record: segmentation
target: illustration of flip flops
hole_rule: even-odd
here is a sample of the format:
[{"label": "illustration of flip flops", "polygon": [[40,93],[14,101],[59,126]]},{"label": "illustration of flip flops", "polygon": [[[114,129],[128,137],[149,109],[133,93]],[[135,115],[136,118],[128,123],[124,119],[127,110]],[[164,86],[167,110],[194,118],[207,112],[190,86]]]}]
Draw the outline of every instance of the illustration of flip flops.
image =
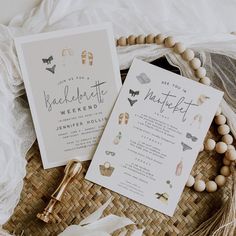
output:
[{"label": "illustration of flip flops", "polygon": [[120,131],[116,136],[113,141],[114,144],[117,145],[119,144],[122,137],[122,133]]},{"label": "illustration of flip flops", "polygon": [[112,174],[115,168],[111,166],[112,165],[108,162],[106,162],[102,165],[99,165],[100,174],[103,176],[110,177]]},{"label": "illustration of flip flops", "polygon": [[119,125],[123,124],[127,125],[129,120],[129,115],[126,111],[125,113],[122,113],[119,115],[118,122]]},{"label": "illustration of flip flops", "polygon": [[144,73],[140,73],[137,77],[136,75],[137,80],[142,84],[147,84],[151,82],[150,78]]},{"label": "illustration of flip flops", "polygon": [[[54,58],[52,57],[54,56],[50,56],[47,58],[43,58],[42,61],[44,64],[51,65],[52,62]],[[55,64],[51,67],[46,67],[45,70],[51,72],[53,75],[55,73],[56,65]]]},{"label": "illustration of flip flops", "polygon": [[157,199],[161,202],[165,204],[168,204],[169,196],[169,194],[165,192],[166,193],[157,193],[155,194]]},{"label": "illustration of flip flops", "polygon": [[206,102],[209,98],[210,99],[211,98],[207,96],[203,94],[199,96],[197,100],[197,105],[199,105],[199,106]]},{"label": "illustration of flip flops", "polygon": [[193,118],[193,120],[190,125],[194,125],[194,124],[198,125],[198,129],[200,129],[203,119],[203,118],[201,114],[196,114]]},{"label": "illustration of flip flops", "polygon": [[93,53],[92,52],[88,52],[85,50],[83,50],[81,56],[82,63],[83,65],[87,64],[87,60],[88,58],[88,62],[91,67],[93,64],[93,58],[94,60]]}]

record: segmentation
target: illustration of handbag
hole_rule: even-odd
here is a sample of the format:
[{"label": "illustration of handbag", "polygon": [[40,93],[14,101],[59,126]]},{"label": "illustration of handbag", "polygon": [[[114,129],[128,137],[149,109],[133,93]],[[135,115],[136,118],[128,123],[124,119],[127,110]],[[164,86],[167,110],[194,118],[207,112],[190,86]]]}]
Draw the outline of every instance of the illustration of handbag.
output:
[{"label": "illustration of handbag", "polygon": [[106,162],[102,165],[99,165],[100,173],[102,176],[110,177],[112,174],[115,168],[111,166],[112,165],[108,162]]},{"label": "illustration of handbag", "polygon": [[128,124],[129,116],[130,115],[126,112],[124,113],[122,113],[119,115],[118,124]]}]

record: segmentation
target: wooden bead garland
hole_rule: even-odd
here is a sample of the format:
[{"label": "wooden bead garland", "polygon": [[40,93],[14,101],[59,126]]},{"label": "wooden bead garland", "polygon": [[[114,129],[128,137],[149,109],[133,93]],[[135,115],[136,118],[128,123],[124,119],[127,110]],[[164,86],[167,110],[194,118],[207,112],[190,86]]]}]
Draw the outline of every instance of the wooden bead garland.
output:
[{"label": "wooden bead garland", "polygon": [[[236,161],[236,152],[235,148],[232,144],[233,142],[233,138],[230,134],[230,129],[226,122],[227,121],[225,116],[221,114],[221,107],[219,107],[216,112],[214,120],[217,126],[219,125],[217,129],[218,133],[222,136],[221,141],[216,143],[213,139],[207,139],[205,143],[202,147],[200,151],[206,150],[207,151],[211,151],[215,150],[218,154],[224,154],[223,162],[224,166],[220,170],[220,174],[216,176],[214,180],[207,181],[206,184],[203,180],[197,179],[190,175],[186,184],[187,187],[192,187],[198,192],[202,192],[205,190],[208,192],[214,192],[220,187],[224,186],[226,182],[226,177],[230,176],[231,172],[230,169],[230,165]],[[120,37],[116,42],[116,46],[122,46],[139,44],[143,44],[145,43],[150,44],[154,43],[158,45],[163,45],[168,48],[173,48],[173,51],[181,56],[184,60],[188,62],[190,66],[193,70],[197,78],[199,78],[199,82],[205,85],[211,85],[211,80],[206,75],[206,69],[201,66],[201,61],[197,58],[195,58],[194,52],[190,49],[185,48],[184,44],[177,42],[177,44],[172,36],[166,37],[162,34],[154,35],[150,34],[145,37],[144,35],[140,35],[137,37],[131,34],[128,38],[124,37]]]}]

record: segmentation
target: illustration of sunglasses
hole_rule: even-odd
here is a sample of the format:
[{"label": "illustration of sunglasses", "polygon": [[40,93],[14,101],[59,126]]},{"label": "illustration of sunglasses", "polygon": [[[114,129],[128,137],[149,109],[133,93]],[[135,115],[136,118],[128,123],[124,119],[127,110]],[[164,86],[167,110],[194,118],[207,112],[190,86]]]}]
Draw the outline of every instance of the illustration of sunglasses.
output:
[{"label": "illustration of sunglasses", "polygon": [[186,138],[188,138],[192,140],[194,142],[195,142],[199,139],[198,138],[192,135],[193,134],[187,132],[186,134]]},{"label": "illustration of sunglasses", "polygon": [[108,162],[106,162],[102,165],[99,165],[100,174],[103,176],[110,177],[112,174],[115,168],[111,166],[112,165]]},{"label": "illustration of sunglasses", "polygon": [[122,113],[119,115],[118,124],[128,124],[129,116],[130,115],[126,112],[124,113]]},{"label": "illustration of sunglasses", "polygon": [[85,50],[83,50],[81,56],[82,63],[83,65],[86,64],[87,56],[88,58],[90,67],[91,66],[93,65],[93,53],[92,52],[88,52]]},{"label": "illustration of sunglasses", "polygon": [[115,155],[115,153],[111,151],[105,151],[106,155],[116,156]]}]

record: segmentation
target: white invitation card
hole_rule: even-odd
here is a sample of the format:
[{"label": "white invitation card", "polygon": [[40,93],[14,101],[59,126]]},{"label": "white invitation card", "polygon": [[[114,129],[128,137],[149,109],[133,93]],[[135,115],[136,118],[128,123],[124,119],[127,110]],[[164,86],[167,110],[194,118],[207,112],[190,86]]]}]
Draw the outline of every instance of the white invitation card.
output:
[{"label": "white invitation card", "polygon": [[217,90],[165,70],[145,62],[135,59],[129,71],[125,81],[93,158],[86,176],[86,179],[103,186],[172,217],[178,202],[193,165],[200,149],[218,106],[222,98],[223,93]]},{"label": "white invitation card", "polygon": [[77,28],[23,37],[15,39],[15,42],[27,94],[34,123],[44,168],[49,168],[66,164],[68,160],[73,159],[86,160],[91,159],[104,128],[121,86],[120,73],[111,24],[100,25]]}]

